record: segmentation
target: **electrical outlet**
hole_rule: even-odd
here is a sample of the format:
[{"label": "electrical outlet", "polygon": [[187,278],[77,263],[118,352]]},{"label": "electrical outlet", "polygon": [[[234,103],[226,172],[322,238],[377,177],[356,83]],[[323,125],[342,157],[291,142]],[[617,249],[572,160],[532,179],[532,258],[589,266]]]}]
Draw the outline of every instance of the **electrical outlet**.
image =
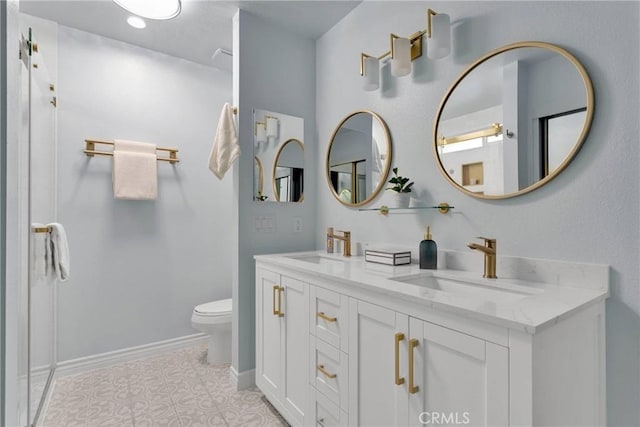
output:
[{"label": "electrical outlet", "polygon": [[297,233],[298,232],[302,232],[303,225],[303,221],[301,217],[295,217],[293,223],[293,231]]}]

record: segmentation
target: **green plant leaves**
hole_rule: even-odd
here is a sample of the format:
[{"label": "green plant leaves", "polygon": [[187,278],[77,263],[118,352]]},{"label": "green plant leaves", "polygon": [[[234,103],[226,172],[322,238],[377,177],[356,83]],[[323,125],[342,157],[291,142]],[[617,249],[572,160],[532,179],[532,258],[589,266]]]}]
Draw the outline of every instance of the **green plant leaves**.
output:
[{"label": "green plant leaves", "polygon": [[395,191],[399,193],[408,193],[412,191],[411,187],[414,185],[414,181],[409,183],[410,178],[404,177],[398,175],[398,168],[396,167],[392,169],[394,176],[387,182],[390,184],[394,184],[394,185],[385,189],[386,190],[390,190]]}]

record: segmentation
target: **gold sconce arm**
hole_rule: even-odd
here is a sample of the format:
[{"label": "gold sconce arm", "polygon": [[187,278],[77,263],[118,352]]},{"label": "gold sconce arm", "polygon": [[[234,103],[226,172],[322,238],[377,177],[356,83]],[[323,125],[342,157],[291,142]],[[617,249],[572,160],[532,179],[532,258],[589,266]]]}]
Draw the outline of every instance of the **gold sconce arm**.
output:
[{"label": "gold sconce arm", "polygon": [[428,9],[427,14],[427,27],[426,34],[428,38],[432,38],[432,16],[438,15],[436,14],[438,13],[431,9]]},{"label": "gold sconce arm", "polygon": [[394,59],[395,57],[394,40],[399,38],[401,37],[392,33],[390,35],[390,51],[391,59]]},{"label": "gold sconce arm", "polygon": [[363,52],[362,54],[361,52],[360,65],[360,75],[363,76],[364,76],[366,71],[365,64],[365,59],[367,58],[374,57],[371,55],[369,55]]}]

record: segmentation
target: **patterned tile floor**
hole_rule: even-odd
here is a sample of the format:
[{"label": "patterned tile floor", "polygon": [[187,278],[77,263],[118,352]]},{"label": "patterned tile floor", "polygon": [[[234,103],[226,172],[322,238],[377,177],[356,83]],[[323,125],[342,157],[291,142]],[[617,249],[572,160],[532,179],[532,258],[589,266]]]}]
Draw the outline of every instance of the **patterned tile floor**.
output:
[{"label": "patterned tile floor", "polygon": [[44,420],[43,427],[106,426],[130,427],[145,426],[173,426],[177,427],[202,426],[288,426],[262,399],[262,394],[255,388],[236,392],[229,379],[229,365],[208,365],[206,361],[206,344],[176,351],[152,358],[137,360],[81,374],[60,378],[56,382]]}]

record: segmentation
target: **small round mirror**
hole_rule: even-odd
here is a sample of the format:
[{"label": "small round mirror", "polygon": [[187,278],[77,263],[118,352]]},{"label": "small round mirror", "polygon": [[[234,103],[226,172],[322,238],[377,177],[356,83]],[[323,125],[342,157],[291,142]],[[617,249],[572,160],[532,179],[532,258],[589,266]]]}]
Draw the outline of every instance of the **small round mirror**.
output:
[{"label": "small round mirror", "polygon": [[434,131],[434,147],[436,159],[442,173],[456,188],[474,197],[490,199],[502,199],[524,194],[542,186],[559,174],[575,156],[585,139],[591,124],[594,110],[594,97],[592,84],[586,71],[577,59],[565,50],[554,45],[540,42],[522,42],[505,46],[488,53],[467,68],[449,89],[442,101],[435,120]]},{"label": "small round mirror", "polygon": [[328,184],[335,198],[343,204],[349,206],[361,206],[371,201],[380,191],[384,185],[390,169],[392,150],[390,133],[383,119],[375,113],[368,111],[357,111],[350,114],[341,121],[334,131],[328,148],[326,160],[326,176]]},{"label": "small round mirror", "polygon": [[304,144],[299,139],[288,139],[280,145],[275,160],[273,170],[273,188],[276,201],[283,202],[303,202],[304,178]]}]

